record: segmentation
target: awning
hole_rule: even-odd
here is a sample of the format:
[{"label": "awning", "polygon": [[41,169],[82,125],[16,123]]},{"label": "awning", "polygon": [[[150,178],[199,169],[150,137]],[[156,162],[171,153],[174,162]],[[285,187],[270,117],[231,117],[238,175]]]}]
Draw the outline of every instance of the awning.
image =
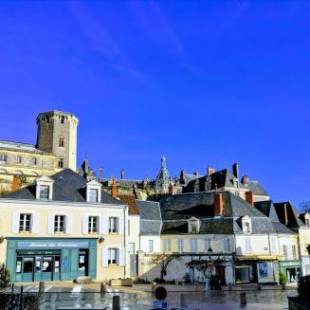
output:
[{"label": "awning", "polygon": [[241,261],[263,261],[274,260],[278,260],[279,256],[265,255],[250,255],[248,256],[236,256],[236,260]]}]

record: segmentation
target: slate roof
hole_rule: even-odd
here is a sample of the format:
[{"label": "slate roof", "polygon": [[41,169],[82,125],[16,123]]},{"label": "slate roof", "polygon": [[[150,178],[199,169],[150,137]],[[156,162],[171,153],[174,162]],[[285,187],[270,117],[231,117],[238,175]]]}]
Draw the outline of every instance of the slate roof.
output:
[{"label": "slate roof", "polygon": [[137,206],[139,208],[140,218],[140,234],[143,235],[159,235],[161,231],[161,228],[162,224],[161,219],[160,206],[158,202],[146,201],[140,200],[136,200]]},{"label": "slate roof", "polygon": [[0,140],[0,149],[8,149],[18,151],[22,151],[38,153],[43,154],[48,154],[48,153],[38,149],[35,145],[27,143],[16,142],[3,140]]},{"label": "slate roof", "polygon": [[285,201],[287,202],[282,202],[274,203],[275,209],[277,213],[279,219],[281,223],[285,225],[284,212],[284,208],[285,204],[287,206],[288,216],[288,222],[286,226],[291,229],[295,231],[297,231],[299,227],[304,226],[304,224],[299,218],[299,214],[297,210],[294,206],[290,201]]},{"label": "slate roof", "polygon": [[[52,200],[55,201],[82,202],[86,202],[86,179],[81,176],[70,169],[65,169],[49,177],[54,180],[53,187],[53,191]],[[32,184],[15,192],[9,193],[1,197],[3,198],[22,199],[28,199],[32,200],[36,199],[36,185]],[[109,194],[103,191],[101,193],[101,203],[117,204],[119,205],[124,204],[121,201],[114,198]]]},{"label": "slate roof", "polygon": [[[228,169],[224,169],[215,172],[208,176],[206,175],[195,179],[188,182],[186,186],[184,186],[182,190],[184,193],[189,192],[195,192],[199,191],[201,192],[209,190],[219,189],[225,187],[234,187],[234,180],[237,180],[232,173]],[[254,195],[262,195],[267,196],[268,194],[261,185],[258,181],[250,180],[248,184],[244,184],[240,181],[239,184],[240,188],[248,189],[252,191]]]},{"label": "slate roof", "polygon": [[243,234],[241,222],[242,217],[249,216],[252,222],[252,230],[254,234],[267,233],[274,233],[281,230],[292,233],[284,227],[280,223],[274,224],[272,220],[262,212],[249,204],[244,200],[228,191],[223,193],[223,216],[214,216],[214,202],[215,192],[209,192],[185,193],[176,195],[162,196],[159,199],[160,206],[163,223],[162,234],[177,234],[188,233],[187,221],[192,217],[199,218],[201,224],[199,233],[202,234]]}]

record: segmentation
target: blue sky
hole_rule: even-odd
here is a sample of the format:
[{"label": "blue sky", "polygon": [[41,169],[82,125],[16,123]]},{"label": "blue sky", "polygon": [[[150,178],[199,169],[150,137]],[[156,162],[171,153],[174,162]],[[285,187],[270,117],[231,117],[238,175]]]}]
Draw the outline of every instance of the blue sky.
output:
[{"label": "blue sky", "polygon": [[86,157],[96,171],[102,165],[106,176],[119,175],[120,168],[125,167],[127,177],[138,178],[155,176],[160,164],[160,156],[165,153],[171,174],[176,176],[182,168],[188,172],[199,171],[203,173],[209,165],[218,168],[230,167],[233,162],[239,161],[242,174],[248,174],[251,179],[259,179],[275,200],[289,199],[297,203],[310,199],[309,99],[310,67],[310,1],[109,1],[9,1],[0,3],[0,85],[1,122],[0,139],[35,143],[35,116],[42,111],[57,109],[75,113],[80,118],[78,151],[79,163]]}]

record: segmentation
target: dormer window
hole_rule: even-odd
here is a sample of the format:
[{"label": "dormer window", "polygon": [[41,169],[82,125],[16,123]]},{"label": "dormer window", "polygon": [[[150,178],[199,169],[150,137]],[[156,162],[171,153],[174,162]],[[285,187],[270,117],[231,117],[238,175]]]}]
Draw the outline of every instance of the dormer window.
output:
[{"label": "dormer window", "polygon": [[188,220],[188,232],[194,234],[199,233],[200,226],[200,222],[198,218],[193,217],[192,218]]},{"label": "dormer window", "polygon": [[52,195],[53,187],[54,180],[46,176],[45,176],[38,178],[36,182],[36,198],[39,199],[46,200],[50,200],[52,199]]},{"label": "dormer window", "polygon": [[101,200],[101,184],[95,180],[93,180],[87,183],[87,194],[86,192],[87,197],[86,197],[88,202],[97,203],[99,203]]},{"label": "dormer window", "polygon": [[251,218],[248,216],[244,216],[241,220],[243,233],[248,234],[252,233],[252,227]]}]

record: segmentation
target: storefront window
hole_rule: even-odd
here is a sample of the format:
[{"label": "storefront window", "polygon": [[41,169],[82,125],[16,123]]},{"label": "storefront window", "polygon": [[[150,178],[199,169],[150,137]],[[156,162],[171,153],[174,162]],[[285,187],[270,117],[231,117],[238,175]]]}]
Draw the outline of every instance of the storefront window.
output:
[{"label": "storefront window", "polygon": [[52,257],[43,257],[42,262],[42,272],[52,272]]},{"label": "storefront window", "polygon": [[248,266],[237,266],[235,270],[236,282],[250,282],[250,267]]},{"label": "storefront window", "polygon": [[25,258],[24,256],[23,261],[23,272],[26,273],[32,273],[33,271],[33,259],[32,257],[28,258]]},{"label": "storefront window", "polygon": [[259,277],[261,281],[261,282],[265,282],[274,281],[273,268],[273,263],[271,262],[261,262],[259,263],[258,264],[258,269]]}]

